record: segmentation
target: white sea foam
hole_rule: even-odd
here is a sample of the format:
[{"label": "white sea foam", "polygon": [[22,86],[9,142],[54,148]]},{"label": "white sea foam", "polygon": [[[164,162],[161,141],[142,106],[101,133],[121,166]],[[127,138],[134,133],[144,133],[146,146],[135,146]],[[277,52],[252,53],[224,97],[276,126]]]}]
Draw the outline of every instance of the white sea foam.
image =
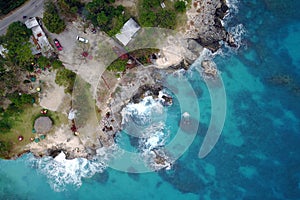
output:
[{"label": "white sea foam", "polygon": [[109,158],[113,153],[112,149],[107,148],[107,149],[102,148],[102,149],[96,152],[100,155],[95,155],[94,159],[88,160],[84,158],[69,159],[71,160],[66,159],[66,155],[62,152],[54,158],[50,157],[38,158],[31,157],[29,160],[30,165],[36,168],[38,171],[46,176],[50,185],[55,191],[60,192],[66,190],[68,185],[74,186],[78,188],[82,185],[81,178],[88,178],[92,177],[96,173],[101,173],[107,166]]},{"label": "white sea foam", "polygon": [[243,47],[243,38],[244,38],[246,34],[246,30],[243,24],[239,24],[233,27],[228,28],[228,30],[232,35],[235,41],[235,43],[237,46],[238,47],[234,49],[238,50],[242,45]]},{"label": "white sea foam", "polygon": [[184,69],[180,69],[178,70],[177,70],[172,73],[174,77],[178,78],[180,80],[185,78],[185,76],[184,75],[188,72]]},{"label": "white sea foam", "polygon": [[157,116],[162,116],[164,112],[164,108],[162,104],[161,104],[159,100],[155,100],[152,96],[146,96],[141,102],[136,104],[132,103],[128,104],[121,112],[122,116],[122,125],[132,123],[134,123],[130,125],[134,125],[143,126],[150,124],[156,115]]},{"label": "white sea foam", "polygon": [[[169,131],[165,123],[166,110],[163,106],[164,99],[161,97],[164,95],[171,96],[164,91],[160,91],[157,99],[155,99],[151,96],[146,97],[140,102],[136,104],[131,103],[126,106],[122,111],[123,122],[126,130],[128,134],[133,134],[128,132],[130,131],[135,130],[134,136],[139,137],[139,144],[138,149],[141,154],[142,160],[149,166],[154,169],[159,168],[154,162],[155,156],[153,151],[156,151],[164,147],[169,137]],[[142,120],[143,123],[133,124],[137,120]],[[131,127],[138,126],[135,128]]]},{"label": "white sea foam", "polygon": [[239,1],[237,0],[226,0],[226,4],[229,8],[228,16],[227,14],[225,17],[226,22],[228,20],[229,20],[239,12],[238,5]]},{"label": "white sea foam", "polygon": [[238,24],[234,26],[231,26],[231,27],[227,25],[232,19],[234,17],[238,14],[239,10],[238,6],[239,2],[238,0],[226,0],[226,4],[228,5],[229,9],[229,13],[224,19],[224,26],[227,27],[228,32],[232,35],[235,41],[235,43],[237,46],[236,48],[232,48],[225,44],[225,46],[228,51],[224,52],[225,51],[219,52],[221,56],[222,55],[226,54],[225,55],[233,53],[236,53],[238,49],[242,46],[243,46],[243,38],[244,38],[246,34],[246,30],[243,24]]}]

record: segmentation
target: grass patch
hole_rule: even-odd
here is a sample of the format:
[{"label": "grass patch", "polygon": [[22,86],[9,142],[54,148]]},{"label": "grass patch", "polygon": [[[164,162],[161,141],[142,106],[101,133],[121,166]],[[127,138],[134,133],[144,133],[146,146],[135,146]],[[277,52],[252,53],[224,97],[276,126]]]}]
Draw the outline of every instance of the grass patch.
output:
[{"label": "grass patch", "polygon": [[[13,122],[11,128],[9,132],[0,134],[0,158],[9,158],[19,154],[23,152],[24,148],[27,144],[31,143],[30,138],[38,135],[32,132],[34,121],[37,117],[41,115],[40,112],[42,108],[41,106],[25,105],[21,113],[16,113],[12,118]],[[63,123],[67,123],[68,121],[67,116],[61,113],[55,112],[48,112],[47,115],[52,119],[55,126],[59,126]],[[22,136],[25,138],[21,141],[18,141],[18,136]],[[7,148],[1,149],[1,146],[6,148],[5,143],[7,146]]]}]

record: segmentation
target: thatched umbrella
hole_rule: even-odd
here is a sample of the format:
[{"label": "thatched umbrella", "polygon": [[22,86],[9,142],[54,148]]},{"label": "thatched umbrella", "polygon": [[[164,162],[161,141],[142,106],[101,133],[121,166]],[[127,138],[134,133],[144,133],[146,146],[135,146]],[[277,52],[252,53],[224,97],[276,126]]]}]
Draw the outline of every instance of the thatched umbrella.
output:
[{"label": "thatched umbrella", "polygon": [[35,120],[34,126],[34,130],[35,129],[37,133],[46,133],[50,131],[52,127],[52,121],[49,117],[43,116],[40,117]]}]

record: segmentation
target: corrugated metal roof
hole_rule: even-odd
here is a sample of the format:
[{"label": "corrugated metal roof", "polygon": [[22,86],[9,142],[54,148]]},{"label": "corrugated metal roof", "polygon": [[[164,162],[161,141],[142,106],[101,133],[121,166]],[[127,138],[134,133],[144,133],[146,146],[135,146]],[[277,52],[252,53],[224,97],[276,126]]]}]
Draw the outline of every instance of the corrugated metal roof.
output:
[{"label": "corrugated metal roof", "polygon": [[39,26],[39,24],[36,18],[34,16],[33,18],[29,18],[29,19],[25,21],[25,24],[28,29],[31,29],[32,27]]},{"label": "corrugated metal roof", "polygon": [[131,17],[123,26],[120,32],[121,33],[116,34],[116,38],[125,46],[127,45],[134,36],[136,33],[140,28],[140,27]]}]

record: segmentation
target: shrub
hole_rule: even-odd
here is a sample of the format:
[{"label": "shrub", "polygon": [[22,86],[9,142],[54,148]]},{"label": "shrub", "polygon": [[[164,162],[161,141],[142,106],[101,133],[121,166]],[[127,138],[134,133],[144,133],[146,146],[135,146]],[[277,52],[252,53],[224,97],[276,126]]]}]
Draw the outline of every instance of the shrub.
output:
[{"label": "shrub", "polygon": [[58,11],[54,3],[50,1],[49,1],[45,3],[43,19],[44,24],[46,27],[50,32],[58,34],[64,31],[65,27],[66,27],[65,23],[60,17],[58,13]]},{"label": "shrub", "polygon": [[11,142],[1,141],[0,142],[0,156],[1,158],[5,158],[9,156],[8,155],[12,147],[12,146]]},{"label": "shrub", "polygon": [[175,10],[179,12],[185,12],[186,10],[186,6],[184,1],[176,1],[174,5]]},{"label": "shrub", "polygon": [[75,82],[76,74],[77,73],[72,72],[72,71],[65,68],[62,68],[57,71],[55,82],[59,85],[62,86],[66,87],[65,92],[70,93],[72,92],[74,83]]},{"label": "shrub", "polygon": [[53,68],[54,69],[58,69],[64,67],[63,63],[59,60],[54,60],[51,64]]},{"label": "shrub", "polygon": [[47,58],[43,56],[42,56],[38,58],[37,63],[39,66],[40,67],[42,68],[47,66],[50,65],[50,60]]},{"label": "shrub", "polygon": [[126,70],[127,60],[124,60],[118,59],[116,60],[108,66],[107,70],[117,72],[122,72]]},{"label": "shrub", "polygon": [[19,95],[18,93],[12,93],[14,94],[10,94],[9,97],[10,100],[16,107],[20,108],[24,105],[26,104],[30,104],[32,103],[32,99],[34,98],[32,95],[28,94],[23,94]]}]

